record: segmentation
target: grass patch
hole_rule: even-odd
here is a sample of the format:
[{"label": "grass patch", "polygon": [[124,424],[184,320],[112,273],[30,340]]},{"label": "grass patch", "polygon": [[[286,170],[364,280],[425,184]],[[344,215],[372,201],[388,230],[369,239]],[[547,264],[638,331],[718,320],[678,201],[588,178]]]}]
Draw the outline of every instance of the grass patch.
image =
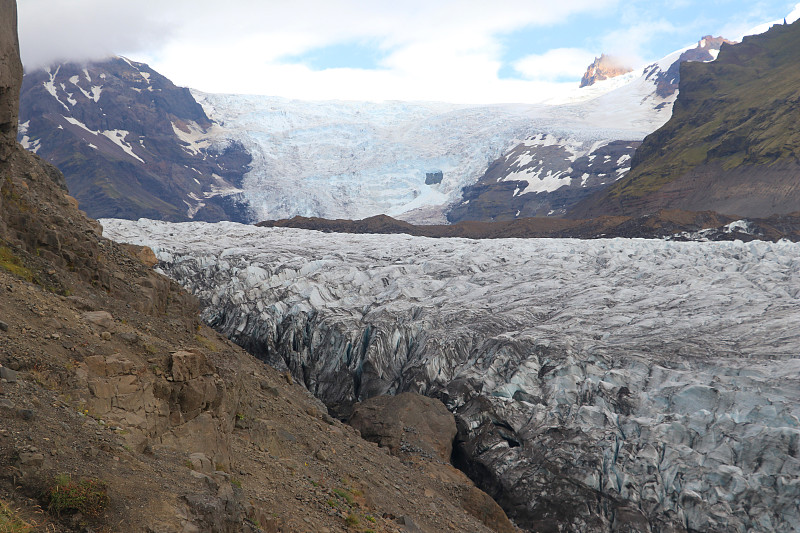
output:
[{"label": "grass patch", "polygon": [[211,352],[215,352],[220,351],[218,347],[214,342],[207,338],[199,334],[195,334],[195,340],[201,345]]},{"label": "grass patch", "polygon": [[0,500],[0,533],[29,533],[33,531],[33,526],[21,518],[19,516],[17,512],[11,508],[4,502]]},{"label": "grass patch", "polygon": [[59,517],[63,513],[79,512],[91,518],[99,518],[105,510],[109,502],[106,483],[95,479],[85,478],[75,481],[69,475],[63,474],[55,477],[54,481],[48,490],[48,510]]},{"label": "grass patch", "polygon": [[345,501],[349,505],[353,506],[354,500],[352,494],[348,491],[344,489],[338,488],[334,488],[333,492],[336,496]]},{"label": "grass patch", "polygon": [[13,253],[8,247],[0,246],[0,268],[8,272],[29,282],[34,281],[34,276],[32,272],[25,267],[21,259],[15,255]]}]

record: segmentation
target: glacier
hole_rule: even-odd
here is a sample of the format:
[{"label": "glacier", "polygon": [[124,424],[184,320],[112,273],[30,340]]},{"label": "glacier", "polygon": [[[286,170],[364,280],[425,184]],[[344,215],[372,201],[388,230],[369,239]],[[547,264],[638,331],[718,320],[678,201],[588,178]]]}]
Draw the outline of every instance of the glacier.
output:
[{"label": "glacier", "polygon": [[800,245],[788,242],[680,242],[631,239],[502,239],[496,240],[432,239],[402,235],[353,235],[247,225],[101,220],[106,237],[152,247],[160,261],[159,268],[195,294],[204,305],[203,319],[271,364],[288,371],[343,418],[353,402],[376,395],[412,390],[442,399],[456,417],[459,429],[453,460],[498,501],[517,524],[530,531],[771,532],[800,530]]},{"label": "glacier", "polygon": [[[242,185],[244,198],[248,201],[251,221],[289,218],[295,215],[355,219],[384,214],[422,223],[446,223],[443,215],[449,205],[459,200],[461,190],[479,179],[490,163],[524,139],[549,136],[566,145],[598,147],[615,140],[640,140],[668,120],[674,98],[656,98],[654,84],[641,69],[629,75],[570,93],[557,102],[528,104],[463,105],[429,102],[300,101],[268,96],[214,94],[192,91],[192,95],[221,129],[209,135],[214,141],[233,140],[243,144],[254,159]],[[442,183],[425,184],[426,173],[443,172]]]}]

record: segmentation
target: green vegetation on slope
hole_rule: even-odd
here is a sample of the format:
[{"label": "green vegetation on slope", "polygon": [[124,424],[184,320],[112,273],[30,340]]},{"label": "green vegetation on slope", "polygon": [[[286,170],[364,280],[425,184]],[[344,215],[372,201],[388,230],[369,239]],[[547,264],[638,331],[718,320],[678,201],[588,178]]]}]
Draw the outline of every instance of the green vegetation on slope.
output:
[{"label": "green vegetation on slope", "polygon": [[681,65],[680,92],[675,104],[672,117],[665,126],[647,137],[635,155],[631,174],[611,189],[610,197],[641,197],[654,192],[699,165],[710,163],[727,170],[743,165],[769,166],[787,158],[800,158],[800,57],[800,21],[791,25],[774,27],[765,34],[745,38],[741,44],[723,47],[717,61],[709,63],[685,63]]}]

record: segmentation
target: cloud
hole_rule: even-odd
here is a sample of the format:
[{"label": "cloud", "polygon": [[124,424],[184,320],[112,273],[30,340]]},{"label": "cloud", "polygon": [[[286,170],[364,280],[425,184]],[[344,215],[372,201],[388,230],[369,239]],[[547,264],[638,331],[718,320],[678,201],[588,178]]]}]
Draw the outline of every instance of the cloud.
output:
[{"label": "cloud", "polygon": [[[578,13],[597,13],[614,7],[619,0],[573,0],[565,3],[540,0],[439,0],[406,0],[402,2],[354,0],[311,0],[277,1],[237,0],[222,7],[217,0],[124,1],[92,0],[20,0],[20,34],[23,62],[29,70],[58,61],[99,59],[117,53],[147,62],[178,83],[210,91],[273,93],[278,86],[292,94],[309,94],[309,83],[319,93],[322,88],[350,84],[351,88],[371,87],[374,99],[401,97],[396,89],[404,86],[415,95],[444,96],[455,94],[463,99],[479,98],[477,85],[496,85],[501,51],[497,36],[525,28],[562,23]],[[316,72],[290,61],[314,49],[352,41],[371,42],[380,52],[379,70],[362,72],[346,69]]]},{"label": "cloud", "polygon": [[[635,64],[654,59],[654,46],[684,28],[666,21],[666,12],[691,11],[686,0],[654,2],[642,0],[573,0],[557,2],[550,0],[402,0],[237,0],[223,4],[217,0],[19,0],[19,25],[23,62],[28,70],[57,61],[98,59],[116,53],[147,63],[181,85],[211,92],[236,92],[270,94],[297,98],[426,99],[444,99],[458,102],[537,101],[565,88],[558,80],[578,78],[596,54],[608,52]],[[498,79],[505,55],[502,37],[522,31],[535,36],[538,29],[572,29],[561,44],[549,43],[513,64],[525,80]],[[361,42],[376,48],[374,69],[311,68],[298,62],[325,47]],[[603,35],[603,28],[611,23],[615,29]],[[719,0],[740,3],[745,0]]]},{"label": "cloud", "polygon": [[528,80],[553,81],[580,78],[595,58],[595,54],[582,49],[574,48],[556,48],[539,55],[529,55],[517,61],[513,65],[516,71]]},{"label": "cloud", "polygon": [[76,0],[68,2],[48,0],[22,0],[18,3],[19,33],[22,59],[26,69],[34,69],[59,61],[71,60],[78,61],[100,58],[113,54],[155,48],[166,42],[172,32],[170,21],[158,16],[158,2],[144,0],[140,3],[112,2],[105,0]]},{"label": "cloud", "polygon": [[622,64],[632,66],[639,65],[648,60],[657,59],[652,57],[651,48],[653,43],[667,35],[677,33],[677,28],[669,21],[662,19],[654,19],[634,22],[627,26],[607,33],[601,39],[603,51],[607,54],[613,56]]}]

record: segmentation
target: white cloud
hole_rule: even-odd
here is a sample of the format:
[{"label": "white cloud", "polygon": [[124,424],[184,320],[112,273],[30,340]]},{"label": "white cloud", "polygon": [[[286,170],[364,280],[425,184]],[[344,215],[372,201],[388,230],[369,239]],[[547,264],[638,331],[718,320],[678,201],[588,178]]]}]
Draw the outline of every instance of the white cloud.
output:
[{"label": "white cloud", "polygon": [[[305,96],[362,98],[369,94],[371,99],[453,99],[457,101],[489,101],[519,97],[529,101],[538,87],[497,80],[501,51],[498,36],[528,27],[562,23],[571,15],[613,8],[619,0],[572,0],[564,3],[541,0],[439,0],[370,1],[360,0],[295,0],[291,2],[240,0],[223,5],[212,0],[148,0],[126,1],[90,0],[20,0],[20,36],[24,64],[30,69],[56,61],[101,58],[116,52],[147,62],[179,84],[210,91],[267,93],[295,97]],[[324,46],[356,40],[367,40],[383,51],[382,71],[362,71],[347,69],[314,72],[302,66],[284,64],[289,58]],[[501,91],[492,98],[491,90]]]},{"label": "white cloud", "polygon": [[141,50],[158,47],[170,37],[171,23],[159,15],[157,2],[144,0],[140,3],[126,2],[110,2],[106,0],[76,0],[68,2],[49,0],[19,0],[18,5],[18,21],[21,52],[23,63],[27,69],[38,68],[58,61],[71,60],[77,61],[100,58],[127,50]]},{"label": "white cloud", "polygon": [[[673,0],[672,4],[639,0],[571,0],[560,2],[548,0],[273,0],[237,0],[223,4],[216,0],[18,0],[21,49],[24,63],[29,70],[55,61],[97,59],[117,53],[148,63],[178,84],[212,92],[249,92],[298,98],[401,99],[449,100],[458,102],[537,101],[565,88],[554,81],[569,77],[577,80],[596,54],[603,52],[622,58],[631,65],[653,60],[653,45],[682,29],[664,19],[669,9],[689,0]],[[598,15],[598,21],[616,19],[616,29],[600,37],[603,28],[587,28],[585,41],[520,59],[514,66],[527,80],[498,80],[503,52],[501,37],[519,30],[573,23],[581,14]],[[381,52],[380,70],[334,69],[314,71],[303,65],[289,64],[295,57],[319,48],[349,42],[369,42]]]},{"label": "white cloud", "polygon": [[[602,48],[605,53],[615,57],[621,64],[633,66],[639,65],[649,59],[655,59],[650,56],[650,46],[662,36],[676,33],[676,27],[668,21],[663,19],[636,21],[627,26],[608,33],[602,39]],[[698,39],[702,36],[698,35]],[[688,45],[692,43],[684,43]]]},{"label": "white cloud", "polygon": [[550,50],[543,54],[526,56],[513,64],[514,68],[528,80],[555,81],[565,78],[580,78],[595,58],[595,54],[578,48],[558,48]]}]

